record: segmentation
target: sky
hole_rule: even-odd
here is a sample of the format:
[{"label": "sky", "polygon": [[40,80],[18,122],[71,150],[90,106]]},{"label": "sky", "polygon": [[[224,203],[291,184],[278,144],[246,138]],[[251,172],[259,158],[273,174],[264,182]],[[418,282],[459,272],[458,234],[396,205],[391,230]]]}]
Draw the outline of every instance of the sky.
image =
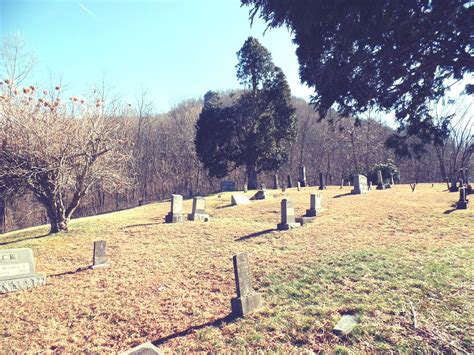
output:
[{"label": "sky", "polygon": [[135,103],[143,88],[147,90],[147,97],[152,101],[155,112],[165,112],[186,99],[203,97],[208,90],[221,90],[236,89],[240,87],[236,77],[237,52],[249,36],[256,37],[272,54],[274,63],[283,69],[294,95],[308,99],[312,91],[300,84],[295,46],[291,41],[292,36],[286,28],[268,30],[265,34],[265,24],[258,18],[251,27],[248,14],[250,8],[240,8],[240,0],[149,0],[125,1],[85,0],[80,1],[0,0],[0,29],[2,35],[17,33],[25,40],[29,49],[34,51],[37,62],[31,80],[33,84],[48,88],[60,80],[72,95],[85,96],[103,77],[113,93],[118,94],[126,102]]}]

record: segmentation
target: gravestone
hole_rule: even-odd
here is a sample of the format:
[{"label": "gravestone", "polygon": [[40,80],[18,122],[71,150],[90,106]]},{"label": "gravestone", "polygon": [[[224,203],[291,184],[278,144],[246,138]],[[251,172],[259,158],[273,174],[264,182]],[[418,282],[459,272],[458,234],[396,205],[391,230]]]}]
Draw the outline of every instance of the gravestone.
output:
[{"label": "gravestone", "polygon": [[323,190],[326,189],[325,179],[324,178],[323,173],[319,173],[319,177],[320,183],[319,190]]},{"label": "gravestone", "polygon": [[359,174],[354,176],[354,188],[355,189],[351,190],[351,194],[361,194],[366,193],[368,192],[367,185],[367,177]]},{"label": "gravestone", "polygon": [[321,208],[321,195],[318,195],[314,193],[313,192],[310,196],[310,209],[307,209],[306,211],[306,215],[304,216],[312,217],[317,216],[318,212]]},{"label": "gravestone", "polygon": [[391,185],[395,185],[394,178],[393,174],[391,172],[390,177],[390,183]]},{"label": "gravestone", "polygon": [[344,185],[344,179],[341,179],[341,182],[340,189],[342,189]]},{"label": "gravestone", "polygon": [[279,184],[278,183],[278,175],[276,174],[275,173],[273,181],[274,183],[273,189],[274,187],[274,189],[278,189]]},{"label": "gravestone", "polygon": [[262,303],[262,299],[261,294],[255,292],[252,286],[252,278],[247,253],[239,253],[233,256],[233,264],[236,288],[237,297],[231,300],[231,305],[232,315],[235,317],[241,317],[254,311],[261,307]]},{"label": "gravestone", "polygon": [[459,189],[457,185],[457,181],[454,177],[452,180],[451,178],[451,186],[449,190],[451,192],[457,192]]},{"label": "gravestone", "polygon": [[248,187],[247,183],[244,183],[243,188],[244,193],[247,193],[248,191]]},{"label": "gravestone", "polygon": [[457,201],[456,205],[456,209],[467,209],[468,205],[468,201],[466,198],[466,189],[463,187],[459,189],[460,194],[459,201]]},{"label": "gravestone", "polygon": [[282,192],[286,192],[286,187],[283,183],[282,188]]},{"label": "gravestone", "polygon": [[292,201],[291,201],[287,199],[283,199],[281,202],[281,223],[278,224],[277,227],[278,230],[286,230],[299,227],[301,226],[301,224],[296,222],[295,219],[295,214],[293,206]]},{"label": "gravestone", "polygon": [[301,184],[299,180],[297,183],[297,191],[300,191],[301,189]]},{"label": "gravestone", "polygon": [[206,202],[204,198],[202,197],[198,196],[193,198],[192,213],[188,215],[188,220],[193,221],[199,221],[208,222],[210,219],[208,214],[207,214],[205,210],[206,206]]},{"label": "gravestone", "polygon": [[90,267],[91,269],[95,269],[108,268],[108,265],[106,259],[106,241],[104,240],[100,240],[98,241],[94,241],[93,246],[93,262],[91,266]]},{"label": "gravestone", "polygon": [[385,188],[383,181],[383,179],[381,170],[378,170],[377,173],[377,185],[376,189],[379,190],[384,190]]},{"label": "gravestone", "polygon": [[288,188],[292,188],[292,179],[290,175],[288,175],[287,178],[287,183],[288,181],[287,186]]},{"label": "gravestone", "polygon": [[299,178],[300,186],[302,187],[306,187],[307,185],[306,173],[305,166],[300,166],[299,171]]},{"label": "gravestone", "polygon": [[231,204],[232,206],[237,205],[245,205],[250,204],[249,198],[245,196],[234,194],[236,195],[231,195]]},{"label": "gravestone", "polygon": [[158,348],[154,346],[151,342],[147,342],[147,343],[142,344],[126,351],[120,354],[123,355],[161,355],[165,353]]},{"label": "gravestone", "polygon": [[226,180],[222,180],[221,183],[221,192],[231,191],[235,191],[236,187],[235,186],[235,182],[233,181]]},{"label": "gravestone", "polygon": [[35,270],[35,266],[32,249],[28,248],[20,248],[16,249],[8,249],[0,250],[0,294],[5,293],[18,291],[40,286],[44,286],[46,283],[46,276],[41,274],[37,274]]},{"label": "gravestone", "polygon": [[370,191],[372,190],[372,181],[368,181],[368,189],[367,187],[368,191]]},{"label": "gravestone", "polygon": [[251,198],[251,200],[264,200],[270,197],[267,195],[266,190],[258,190]]},{"label": "gravestone", "polygon": [[184,222],[184,218],[182,204],[183,199],[181,195],[176,194],[172,194],[171,199],[171,211],[166,215],[165,220],[166,223],[177,223]]},{"label": "gravestone", "polygon": [[265,191],[266,189],[266,185],[262,183],[260,186],[260,190]]}]

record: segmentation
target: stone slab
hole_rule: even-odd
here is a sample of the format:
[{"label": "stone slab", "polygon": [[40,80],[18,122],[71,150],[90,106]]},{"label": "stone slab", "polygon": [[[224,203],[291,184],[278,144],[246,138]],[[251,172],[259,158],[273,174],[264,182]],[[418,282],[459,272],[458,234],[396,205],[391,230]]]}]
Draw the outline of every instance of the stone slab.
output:
[{"label": "stone slab", "polygon": [[152,343],[148,342],[138,346],[121,353],[121,355],[161,355],[165,353],[163,352],[156,347],[152,344]]},{"label": "stone slab", "polygon": [[43,286],[46,284],[46,276],[41,274],[36,274],[35,276],[31,276],[23,278],[12,279],[8,280],[0,280],[0,294],[5,293],[14,292],[36,287]]},{"label": "stone slab", "polygon": [[308,223],[312,222],[316,217],[314,216],[303,216],[295,219],[295,221],[303,226]]},{"label": "stone slab", "polygon": [[333,332],[337,335],[347,335],[357,326],[358,322],[358,318],[359,318],[357,314],[344,314],[336,325],[333,329]]},{"label": "stone slab", "polygon": [[168,223],[180,223],[184,222],[184,214],[176,214],[168,213],[165,217],[165,222]]},{"label": "stone slab", "polygon": [[250,204],[250,201],[248,197],[241,195],[231,195],[231,204],[232,206],[237,205],[245,205]]},{"label": "stone slab", "polygon": [[259,309],[262,305],[262,297],[260,293],[256,293],[243,297],[231,298],[231,305],[232,315],[235,317],[242,317]]}]

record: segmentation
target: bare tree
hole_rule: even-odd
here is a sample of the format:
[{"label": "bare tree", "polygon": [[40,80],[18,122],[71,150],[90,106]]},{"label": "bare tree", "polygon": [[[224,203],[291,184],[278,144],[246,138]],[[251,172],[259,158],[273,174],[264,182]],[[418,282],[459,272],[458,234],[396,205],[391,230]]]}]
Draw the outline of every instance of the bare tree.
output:
[{"label": "bare tree", "polygon": [[19,86],[22,82],[29,77],[36,63],[36,60],[33,52],[27,51],[26,43],[19,34],[11,34],[9,35],[4,35],[2,38],[1,50],[0,55],[1,60],[0,65],[0,70],[1,80],[5,80],[7,84],[15,87]]},{"label": "bare tree", "polygon": [[46,94],[38,95],[35,86],[22,88],[21,93],[15,94],[19,90],[10,85],[0,98],[0,188],[6,189],[8,194],[17,194],[29,190],[46,210],[51,227],[51,233],[68,230],[68,223],[81,201],[95,183],[100,183],[102,187],[116,191],[130,184],[127,173],[130,155],[125,148],[126,144],[120,129],[121,121],[114,118],[107,118],[102,115],[100,105],[89,105],[82,99],[71,97],[69,104],[63,103],[59,97],[52,101],[48,100]]}]

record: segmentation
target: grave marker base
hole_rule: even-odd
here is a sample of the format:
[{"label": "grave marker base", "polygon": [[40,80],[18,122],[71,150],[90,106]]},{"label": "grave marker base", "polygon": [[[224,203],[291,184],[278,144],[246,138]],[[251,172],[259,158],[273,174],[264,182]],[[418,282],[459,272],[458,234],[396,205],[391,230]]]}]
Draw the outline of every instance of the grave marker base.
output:
[{"label": "grave marker base", "polygon": [[299,223],[280,223],[278,224],[277,225],[277,229],[280,230],[287,230],[295,228],[301,227],[301,224]]},{"label": "grave marker base", "polygon": [[303,216],[295,219],[295,221],[303,226],[304,225],[313,221],[316,217],[314,216]]},{"label": "grave marker base", "polygon": [[333,329],[333,332],[337,335],[346,335],[348,334],[357,326],[358,322],[358,318],[359,318],[357,314],[344,314],[341,318],[337,324]]},{"label": "grave marker base", "polygon": [[254,311],[261,307],[262,303],[262,299],[261,294],[255,293],[243,297],[233,298],[231,300],[231,305],[232,315],[235,317],[241,317]]},{"label": "grave marker base", "polygon": [[36,274],[38,275],[23,278],[7,280],[0,281],[0,294],[19,291],[41,286],[44,286],[46,283],[46,276],[41,274]]},{"label": "grave marker base", "polygon": [[188,218],[189,221],[194,221],[209,222],[210,220],[210,218],[208,214],[201,214],[195,213],[197,214],[188,214],[187,218]]},{"label": "grave marker base", "polygon": [[168,223],[180,223],[184,222],[184,215],[182,214],[174,214],[168,213],[165,218],[165,222]]},{"label": "grave marker base", "polygon": [[466,202],[462,201],[457,201],[456,205],[456,209],[467,209],[468,204],[467,200]]},{"label": "grave marker base", "polygon": [[307,208],[306,213],[304,217],[316,217],[317,215],[318,214],[316,209],[308,209]]}]

